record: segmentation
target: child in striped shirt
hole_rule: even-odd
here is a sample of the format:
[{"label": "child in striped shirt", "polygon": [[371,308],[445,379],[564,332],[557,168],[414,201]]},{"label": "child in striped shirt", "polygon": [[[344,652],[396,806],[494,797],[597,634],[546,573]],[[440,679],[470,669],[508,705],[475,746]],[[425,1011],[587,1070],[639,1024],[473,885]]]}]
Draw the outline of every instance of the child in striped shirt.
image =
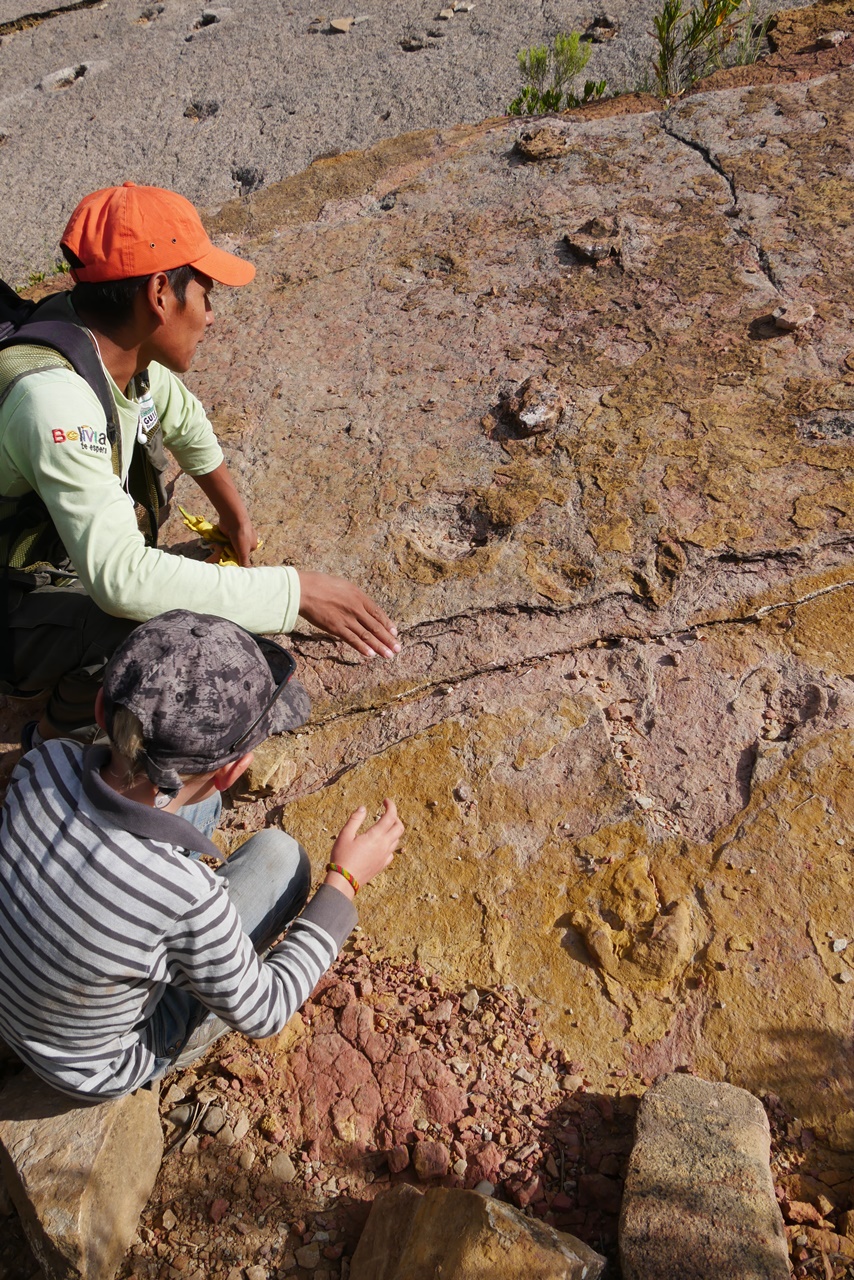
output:
[{"label": "child in striped shirt", "polygon": [[[311,871],[306,852],[280,829],[255,834],[214,873],[198,857],[220,853],[201,828],[218,814],[221,794],[249,767],[254,745],[305,722],[310,706],[287,651],[221,618],[176,610],[144,623],[123,642],[108,665],[97,714],[113,745],[88,747],[60,738],[25,755],[12,776],[0,828],[0,1035],[38,1075],[65,1093],[92,1098],[118,1097],[197,1057],[229,1027],[257,1039],[280,1031],[333,962],[355,923],[354,893],[391,862],[404,830],[391,800],[376,825],[359,834],[366,810],[356,809],[336,839],[324,881],[309,902]],[[186,820],[187,806],[195,806],[197,826]]]}]

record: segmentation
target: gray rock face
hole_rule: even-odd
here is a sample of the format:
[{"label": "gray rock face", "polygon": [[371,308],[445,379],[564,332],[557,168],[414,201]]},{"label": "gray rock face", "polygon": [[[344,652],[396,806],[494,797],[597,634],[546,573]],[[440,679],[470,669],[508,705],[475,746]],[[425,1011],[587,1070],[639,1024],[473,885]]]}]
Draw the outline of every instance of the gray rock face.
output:
[{"label": "gray rock face", "polygon": [[376,1200],[352,1261],[349,1280],[430,1280],[439,1275],[471,1280],[486,1276],[496,1280],[599,1280],[606,1260],[579,1240],[522,1214],[516,1209],[473,1192],[435,1188],[422,1195],[414,1188],[403,1183]]},{"label": "gray rock face", "polygon": [[[415,128],[451,126],[504,112],[520,86],[515,53],[562,30],[585,30],[599,9],[583,0],[562,0],[557,6],[532,6],[528,0],[483,0],[443,21],[436,20],[442,4],[428,0],[364,0],[347,31],[332,30],[329,20],[354,14],[320,9],[245,0],[207,7],[199,0],[114,0],[69,12],[47,0],[0,0],[0,154],[6,191],[16,191],[14,206],[0,222],[0,273],[17,281],[55,261],[60,233],[73,207],[85,192],[126,180],[171,187],[206,207],[296,174],[318,156],[361,147]],[[596,45],[581,80],[606,78],[612,88],[633,89],[650,77],[651,19],[657,0],[619,1],[612,6],[619,27],[616,37]],[[22,17],[60,9],[36,25]]]},{"label": "gray rock face", "polygon": [[644,1097],[638,1114],[637,1135],[625,1186],[620,1226],[620,1253],[624,1280],[760,1280],[786,1280],[790,1274],[786,1239],[769,1167],[770,1138],[767,1117],[759,1101],[746,1091],[726,1084],[716,1084],[675,1073],[652,1087]]},{"label": "gray rock face", "polygon": [[114,1274],[129,1243],[158,1171],[163,1147],[156,1092],[143,1090],[120,1100],[91,1105],[79,1105],[49,1088],[27,1071],[11,1080],[0,1094],[0,1161],[9,1191],[46,1280],[109,1280]]}]

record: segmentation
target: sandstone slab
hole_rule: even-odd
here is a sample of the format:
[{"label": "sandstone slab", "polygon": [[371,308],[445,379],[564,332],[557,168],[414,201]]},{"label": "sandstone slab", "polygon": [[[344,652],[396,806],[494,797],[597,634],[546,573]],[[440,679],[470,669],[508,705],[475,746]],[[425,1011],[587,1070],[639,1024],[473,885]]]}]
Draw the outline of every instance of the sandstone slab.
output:
[{"label": "sandstone slab", "polygon": [[[226,841],[237,842],[259,822],[286,822],[323,866],[331,837],[354,806],[394,794],[408,827],[408,848],[360,903],[365,930],[458,985],[513,983],[538,1003],[545,1030],[603,1086],[617,1067],[636,1082],[684,1066],[759,1092],[770,1089],[840,1147],[853,1143],[849,965],[831,947],[850,915],[852,801],[854,522],[851,442],[854,437],[854,263],[849,232],[852,70],[809,81],[698,93],[662,112],[550,122],[565,144],[552,159],[523,163],[513,148],[524,125],[503,120],[331,160],[221,212],[219,229],[241,239],[260,270],[252,288],[217,300],[217,322],[189,380],[208,405],[266,543],[260,558],[314,565],[359,579],[397,619],[405,647],[395,662],[365,664],[301,626],[291,641],[313,700],[313,722],[258,761],[264,807],[246,805]],[[614,231],[619,253],[584,262],[565,237],[594,222]],[[772,314],[795,298],[815,309],[809,325],[785,333]],[[534,433],[517,412],[533,388],[555,407]],[[170,524],[165,537],[186,549],[187,531]],[[820,1026],[801,1012],[821,1007]]]},{"label": "sandstone slab", "polygon": [[476,1280],[487,1275],[496,1280],[517,1280],[521,1276],[535,1280],[597,1280],[603,1271],[606,1260],[580,1241],[521,1214],[512,1207],[473,1192],[432,1189],[423,1195],[404,1183],[376,1200],[353,1258],[350,1273],[351,1280],[432,1280],[437,1275],[453,1276],[457,1280]]},{"label": "sandstone slab", "polygon": [[636,1139],[625,1184],[620,1224],[620,1255],[624,1280],[670,1280],[677,1275],[687,1280],[787,1280],[790,1274],[787,1241],[769,1167],[770,1138],[768,1121],[760,1101],[745,1091],[725,1084],[714,1084],[685,1075],[670,1075],[645,1093],[638,1113]]},{"label": "sandstone slab", "polygon": [[7,1187],[46,1280],[111,1280],[131,1239],[159,1169],[163,1146],[156,1090],[143,1090],[120,1100],[81,1106],[36,1079],[28,1070],[9,1081],[0,1094],[0,1158]]},{"label": "sandstone slab", "polygon": [[[267,823],[286,823],[323,867],[332,837],[353,807],[395,795],[409,830],[408,848],[360,901],[363,924],[380,946],[415,957],[454,986],[514,984],[537,1004],[545,1031],[584,1068],[592,1088],[612,1087],[616,1068],[627,1089],[683,1065],[759,1092],[770,1090],[842,1149],[853,1145],[850,964],[832,946],[851,918],[854,536],[852,465],[854,269],[850,236],[852,71],[844,68],[815,78],[699,93],[662,110],[552,121],[563,144],[552,158],[522,163],[514,146],[524,125],[510,120],[401,137],[364,152],[320,160],[304,173],[223,208],[216,226],[259,265],[249,289],[216,294],[217,319],[189,380],[208,405],[265,543],[259,559],[340,571],[364,584],[396,618],[405,645],[396,662],[365,664],[302,626],[292,639],[315,710],[310,726],[259,756],[259,794],[227,816],[226,846]],[[561,407],[541,433],[507,410],[537,378]],[[593,223],[619,245],[587,262],[565,240]],[[814,34],[849,24],[841,1],[806,11]],[[811,323],[786,333],[772,317],[794,298],[814,308]],[[360,1142],[366,1110],[337,1121]],[[186,529],[170,524],[166,542],[189,551]],[[195,488],[181,476],[176,493],[190,507]]]}]

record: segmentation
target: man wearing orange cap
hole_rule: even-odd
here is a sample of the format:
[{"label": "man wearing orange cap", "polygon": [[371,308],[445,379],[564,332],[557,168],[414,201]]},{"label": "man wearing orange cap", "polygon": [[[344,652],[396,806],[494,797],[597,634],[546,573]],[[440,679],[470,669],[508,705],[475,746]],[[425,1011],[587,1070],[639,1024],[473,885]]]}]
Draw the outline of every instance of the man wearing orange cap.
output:
[{"label": "man wearing orange cap", "polygon": [[[4,588],[8,625],[0,653],[0,680],[19,693],[53,690],[35,737],[90,736],[94,730],[94,702],[105,662],[134,624],[177,607],[223,616],[256,633],[290,632],[300,615],[366,656],[391,656],[401,648],[386,613],[358,588],[336,576],[284,567],[248,567],[258,539],[203,408],[176,375],[186,372],[213,316],[209,299],[213,283],[242,286],[254,278],[253,265],[212,245],[192,204],[174,192],[127,183],[86,196],[72,215],[61,241],[76,287],[41,304],[34,317],[47,334],[57,321],[78,327],[93,344],[107,381],[101,395],[57,352],[27,336],[28,324],[0,352],[0,560],[5,566]],[[153,494],[158,479],[157,454],[164,444],[210,500],[243,568],[188,560],[156,548],[156,502],[147,502],[153,539],[143,536],[130,492]]]}]

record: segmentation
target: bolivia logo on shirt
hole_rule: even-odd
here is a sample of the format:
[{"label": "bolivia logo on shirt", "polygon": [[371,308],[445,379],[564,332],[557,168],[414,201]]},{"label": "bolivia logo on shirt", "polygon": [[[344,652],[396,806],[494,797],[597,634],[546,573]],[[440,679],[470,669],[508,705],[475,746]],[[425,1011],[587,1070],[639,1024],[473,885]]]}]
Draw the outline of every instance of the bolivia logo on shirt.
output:
[{"label": "bolivia logo on shirt", "polygon": [[83,453],[105,456],[109,454],[109,447],[107,433],[84,425],[77,429],[65,430],[57,428],[52,430],[53,441],[58,444],[67,443],[78,444]]}]

